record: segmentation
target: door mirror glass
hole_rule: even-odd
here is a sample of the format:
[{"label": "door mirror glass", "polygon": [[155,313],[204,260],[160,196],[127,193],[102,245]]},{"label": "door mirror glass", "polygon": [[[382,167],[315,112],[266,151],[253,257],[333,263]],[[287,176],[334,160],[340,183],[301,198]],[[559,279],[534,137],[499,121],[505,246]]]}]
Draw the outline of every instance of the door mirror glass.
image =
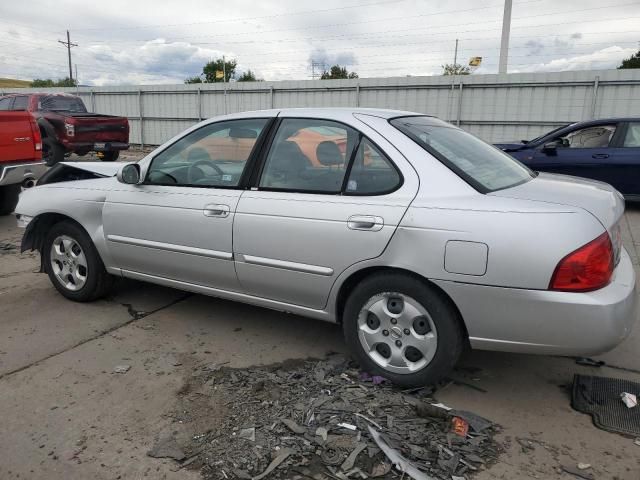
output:
[{"label": "door mirror glass", "polygon": [[551,141],[553,142],[548,142],[544,144],[543,149],[542,149],[544,153],[551,154],[555,154],[557,149],[557,148],[561,146],[561,142],[557,141]]},{"label": "door mirror glass", "polygon": [[127,184],[135,185],[140,183],[140,168],[138,164],[134,163],[130,163],[125,165],[118,171],[117,176],[118,181],[122,183]]}]

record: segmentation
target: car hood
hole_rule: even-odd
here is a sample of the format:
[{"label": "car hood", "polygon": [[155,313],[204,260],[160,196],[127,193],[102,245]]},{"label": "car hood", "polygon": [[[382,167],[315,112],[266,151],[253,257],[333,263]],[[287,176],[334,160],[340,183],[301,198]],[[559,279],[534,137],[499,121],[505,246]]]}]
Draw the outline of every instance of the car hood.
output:
[{"label": "car hood", "polygon": [[504,151],[515,151],[527,148],[528,146],[529,145],[521,142],[506,142],[504,143],[498,143],[494,144],[494,146]]},{"label": "car hood", "polygon": [[108,163],[102,162],[60,162],[60,165],[64,165],[70,167],[90,172],[95,173],[102,176],[115,176],[122,165],[121,163],[109,162]]},{"label": "car hood", "polygon": [[617,223],[624,211],[624,200],[621,194],[610,185],[602,182],[564,175],[544,173],[539,173],[537,177],[526,183],[510,188],[490,193],[492,196],[544,202],[581,208],[589,212],[596,217],[608,231]]}]

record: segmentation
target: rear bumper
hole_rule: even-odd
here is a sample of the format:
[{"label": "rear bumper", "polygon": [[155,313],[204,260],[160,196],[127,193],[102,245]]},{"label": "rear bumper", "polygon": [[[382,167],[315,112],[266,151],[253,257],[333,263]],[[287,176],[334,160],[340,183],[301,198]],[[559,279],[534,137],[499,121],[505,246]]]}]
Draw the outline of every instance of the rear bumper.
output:
[{"label": "rear bumper", "polygon": [[129,143],[124,142],[108,141],[101,142],[100,140],[95,142],[72,142],[64,143],[65,148],[72,151],[105,151],[126,150],[130,147]]},{"label": "rear bumper", "polygon": [[20,162],[4,163],[0,164],[0,186],[15,184],[21,184],[26,180],[32,179],[36,180],[46,172],[47,168],[44,162],[40,161],[35,162]]},{"label": "rear bumper", "polygon": [[480,349],[525,353],[569,355],[595,355],[612,349],[628,336],[637,315],[638,302],[635,281],[635,273],[628,253],[623,249],[620,261],[614,273],[614,278],[608,286],[594,292],[578,293],[503,288],[442,281],[435,282],[448,293],[460,310],[468,330],[472,347]]}]

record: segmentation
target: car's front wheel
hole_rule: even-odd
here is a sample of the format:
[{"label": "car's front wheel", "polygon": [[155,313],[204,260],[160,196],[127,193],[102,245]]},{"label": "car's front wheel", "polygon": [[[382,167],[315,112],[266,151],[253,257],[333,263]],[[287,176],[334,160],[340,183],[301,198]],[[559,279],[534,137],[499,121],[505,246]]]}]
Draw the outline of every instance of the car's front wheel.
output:
[{"label": "car's front wheel", "polygon": [[44,242],[41,253],[44,257],[45,268],[54,287],[64,296],[69,299],[80,302],[92,301],[105,295],[109,291],[114,278],[106,272],[104,265],[97,251],[90,238],[81,227],[71,221],[65,221],[56,224],[50,229]]},{"label": "car's front wheel", "polygon": [[120,152],[116,150],[112,151],[108,151],[102,152],[101,160],[104,161],[115,161],[119,158],[119,154]]},{"label": "car's front wheel", "polygon": [[465,336],[458,313],[441,292],[419,279],[400,273],[390,272],[375,275],[364,279],[353,291],[347,300],[343,314],[343,326],[346,342],[355,354],[362,368],[371,374],[380,375],[401,386],[418,386],[436,383],[453,369],[465,345]]}]

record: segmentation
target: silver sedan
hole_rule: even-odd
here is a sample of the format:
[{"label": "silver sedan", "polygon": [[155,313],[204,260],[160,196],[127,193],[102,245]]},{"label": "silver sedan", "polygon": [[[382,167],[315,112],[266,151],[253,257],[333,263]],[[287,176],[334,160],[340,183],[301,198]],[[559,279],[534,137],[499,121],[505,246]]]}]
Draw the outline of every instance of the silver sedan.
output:
[{"label": "silver sedan", "polygon": [[619,225],[625,207],[621,195],[607,184],[568,177],[535,173],[492,146],[436,118],[408,112],[367,109],[284,109],[235,114],[207,120],[174,137],[136,164],[63,163],[51,169],[34,188],[23,193],[16,209],[19,223],[26,228],[22,248],[40,250],[43,269],[61,294],[74,301],[90,301],[105,295],[115,277],[126,277],[257,305],[341,324],[348,344],[364,369],[405,386],[434,382],[451,370],[465,347],[516,352],[571,355],[595,354],[613,348],[628,335],[636,315],[635,274],[628,254],[621,245]]}]

